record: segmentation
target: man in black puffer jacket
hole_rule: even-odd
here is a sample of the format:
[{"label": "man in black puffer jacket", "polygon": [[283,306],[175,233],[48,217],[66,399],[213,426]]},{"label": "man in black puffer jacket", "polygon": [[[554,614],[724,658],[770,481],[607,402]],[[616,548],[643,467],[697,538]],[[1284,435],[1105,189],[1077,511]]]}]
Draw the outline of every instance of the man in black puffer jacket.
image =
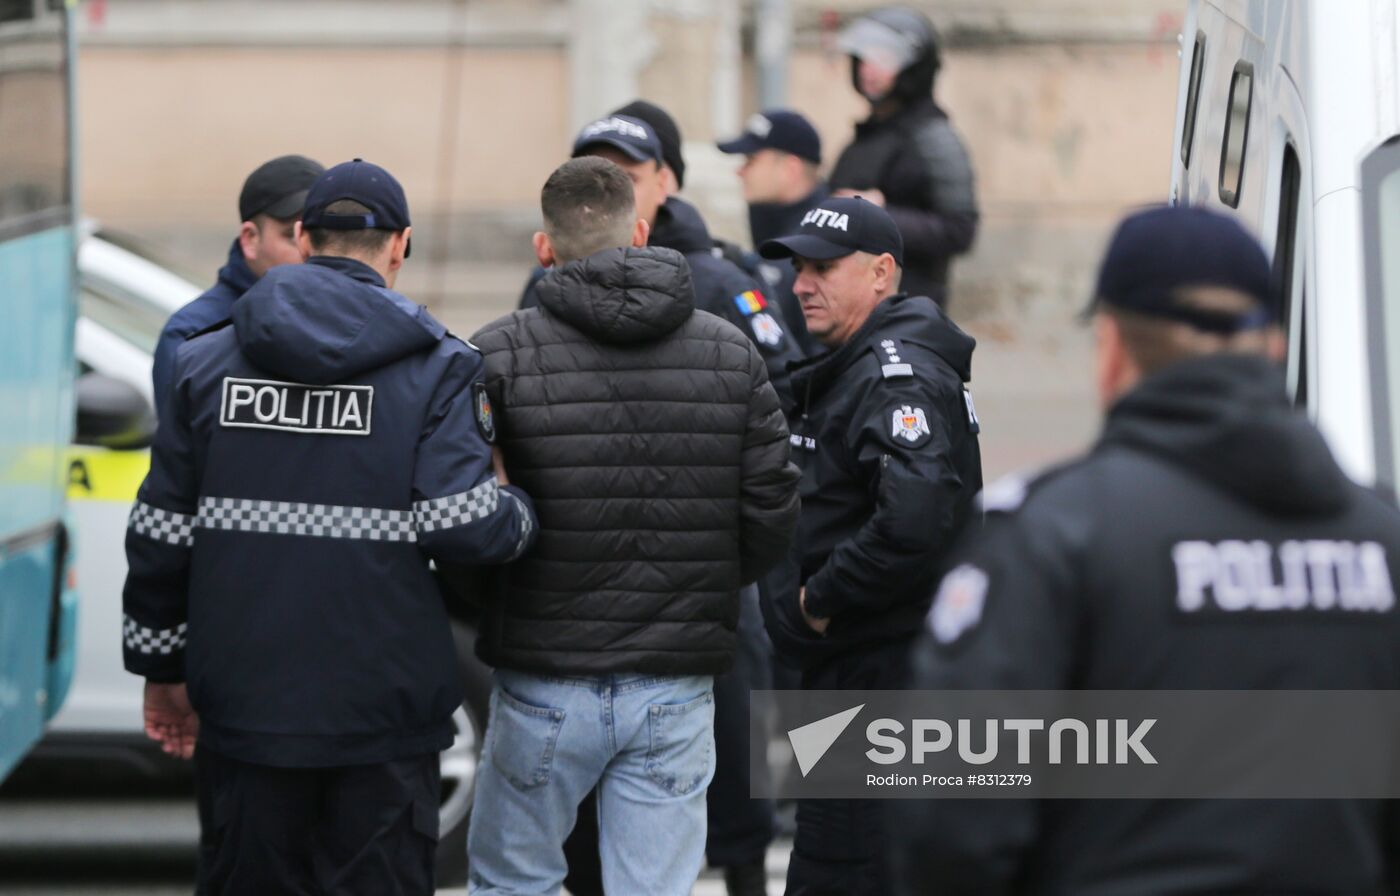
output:
[{"label": "man in black puffer jacket", "polygon": [[645,247],[648,225],[637,217],[631,181],[619,167],[601,158],[579,158],[555,171],[541,195],[546,230],[534,239],[541,263],[554,268],[536,285],[540,303],[487,326],[474,337],[487,362],[487,383],[508,471],[535,494],[540,521],[538,548],[508,570],[500,597],[487,606],[478,650],[497,674],[474,811],[490,823],[472,826],[469,844],[472,893],[557,891],[566,873],[563,845],[580,801],[596,784],[604,886],[616,893],[688,893],[698,874],[705,845],[705,792],[714,770],[712,677],[726,670],[734,657],[739,589],[782,559],[796,525],[798,472],[788,461],[787,429],[759,351],[735,326],[694,308],[688,265],[676,251]]}]

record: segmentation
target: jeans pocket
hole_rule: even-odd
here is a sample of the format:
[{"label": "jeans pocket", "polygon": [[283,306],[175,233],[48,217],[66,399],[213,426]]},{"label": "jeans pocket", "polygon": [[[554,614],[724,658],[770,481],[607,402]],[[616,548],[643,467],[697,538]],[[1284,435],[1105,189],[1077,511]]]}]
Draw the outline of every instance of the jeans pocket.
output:
[{"label": "jeans pocket", "polygon": [[487,734],[487,745],[493,765],[518,789],[525,790],[536,788],[548,783],[554,753],[565,715],[564,710],[548,707],[536,707],[513,696],[498,684],[493,692]]},{"label": "jeans pocket", "polygon": [[683,796],[707,785],[714,772],[714,730],[713,691],[708,691],[696,698],[681,704],[654,703],[649,706],[648,717],[650,740],[645,765],[648,776],[672,796]]}]

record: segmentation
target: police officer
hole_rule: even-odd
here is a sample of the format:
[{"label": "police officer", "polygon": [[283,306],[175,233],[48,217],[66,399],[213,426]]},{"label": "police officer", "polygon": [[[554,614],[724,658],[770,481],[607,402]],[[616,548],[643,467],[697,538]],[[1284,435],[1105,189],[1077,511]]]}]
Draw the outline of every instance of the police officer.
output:
[{"label": "police officer", "polygon": [[969,155],[945,112],[932,98],[933,83],[942,61],[938,35],[925,15],[906,6],[875,10],[855,20],[839,37],[838,46],[850,55],[853,86],[870,104],[870,116],[856,127],[855,139],[840,155],[830,175],[831,188],[841,195],[858,194],[885,207],[902,233],[906,252],[904,289],[914,295],[929,295],[942,303],[951,259],[969,250],[974,240],[979,219]]},{"label": "police officer", "polygon": [[[802,114],[787,109],[771,109],[751,115],[739,137],[716,144],[723,153],[741,155],[744,159],[737,172],[744,189],[753,246],[795,232],[805,213],[829,196],[829,191],[818,170],[821,163],[821,140],[816,130]],[[821,353],[821,345],[807,333],[799,302],[791,291],[794,274],[789,264],[762,261],[757,255],[738,254],[736,262],[766,283],[776,298],[793,337],[798,341],[805,356]]]},{"label": "police officer", "polygon": [[174,354],[169,412],[153,446],[151,467],[129,519],[123,633],[126,668],[146,678],[145,728],[171,754],[188,757],[199,743],[197,773],[214,796],[215,841],[207,881],[210,894],[431,893],[438,804],[437,753],[453,741],[450,716],[463,699],[450,626],[427,560],[496,564],[519,556],[531,544],[536,522],[528,497],[493,476],[491,411],[481,380],[482,357],[391,287],[409,251],[410,219],[402,188],[385,169],[356,159],[327,171],[310,188],[296,240],[308,263],[272,269],[233,306],[231,321],[183,343]]},{"label": "police officer", "polygon": [[[1002,480],[984,493],[985,526],[956,548],[913,659],[915,687],[945,689],[1393,689],[1400,686],[1396,609],[1359,611],[1331,598],[1336,582],[1355,581],[1355,568],[1312,570],[1305,612],[1233,587],[1229,611],[1220,598],[1230,574],[1219,549],[1226,541],[1265,547],[1276,571],[1291,542],[1325,541],[1343,558],[1368,541],[1384,547],[1390,583],[1400,575],[1400,515],[1390,503],[1348,480],[1321,435],[1288,400],[1277,363],[1281,338],[1271,316],[1270,267],[1260,246],[1234,220],[1203,209],[1162,206],[1128,216],[1111,240],[1098,280],[1094,313],[1097,388],[1107,416],[1099,442],[1086,456],[1034,477]],[[897,801],[894,833],[897,876],[903,892],[952,894],[1065,893],[1380,893],[1397,872],[1393,835],[1380,805],[1354,801],[1173,800],[991,801]],[[1182,567],[1201,555],[1219,579]]]},{"label": "police officer", "polygon": [[164,418],[171,384],[171,371],[176,350],[181,343],[197,332],[228,318],[234,302],[271,268],[279,265],[300,263],[302,259],[294,238],[294,226],[300,215],[307,191],[324,169],[319,163],[300,155],[288,155],[272,159],[255,169],[244,182],[238,204],[241,223],[238,235],[229,250],[227,263],[219,270],[215,285],[172,315],[163,328],[154,353],[152,372],[157,418]]},{"label": "police officer", "polygon": [[[975,342],[952,323],[929,297],[900,293],[902,241],[892,218],[878,206],[859,198],[831,198],[807,214],[796,234],[764,243],[759,250],[767,258],[791,257],[797,272],[795,291],[802,304],[809,331],[831,351],[794,368],[795,413],[790,415],[794,458],[802,469],[802,509],[795,557],[801,589],[764,603],[765,617],[776,650],[801,666],[803,689],[893,688],[903,685],[908,648],[924,617],[938,559],[981,487],[979,427],[967,387]],[[787,881],[789,894],[885,894],[879,804],[853,800],[802,800],[797,807],[797,830]]]}]

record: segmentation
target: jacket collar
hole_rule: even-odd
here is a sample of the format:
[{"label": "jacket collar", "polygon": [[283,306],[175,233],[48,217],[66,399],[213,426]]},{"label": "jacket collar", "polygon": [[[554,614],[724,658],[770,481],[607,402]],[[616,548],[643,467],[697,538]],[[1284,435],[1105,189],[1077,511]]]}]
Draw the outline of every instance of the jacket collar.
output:
[{"label": "jacket collar", "polygon": [[339,256],[311,256],[306,263],[330,269],[363,283],[382,288],[386,288],[386,282],[380,274],[366,264],[355,259]]}]

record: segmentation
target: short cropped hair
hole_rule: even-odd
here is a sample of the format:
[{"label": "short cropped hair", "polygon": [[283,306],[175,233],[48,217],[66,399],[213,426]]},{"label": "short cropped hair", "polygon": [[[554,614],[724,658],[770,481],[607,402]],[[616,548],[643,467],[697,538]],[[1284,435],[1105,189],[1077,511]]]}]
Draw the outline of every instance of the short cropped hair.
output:
[{"label": "short cropped hair", "polygon": [[[347,256],[376,256],[384,249],[395,231],[376,229],[342,230],[318,227],[310,227],[305,229],[313,249],[320,254]],[[372,214],[372,210],[356,200],[336,200],[325,208],[326,214],[351,216]]]},{"label": "short cropped hair", "polygon": [[[1116,321],[1126,350],[1143,374],[1149,374],[1186,358],[1219,353],[1263,354],[1268,348],[1267,330],[1252,328],[1233,333],[1217,333],[1201,330],[1186,323],[1126,310],[1104,303],[1098,307]],[[1178,290],[1177,305],[1194,310],[1224,314],[1247,314],[1257,308],[1257,299],[1232,289],[1211,287],[1195,287]]]},{"label": "short cropped hair", "polygon": [[545,230],[553,247],[556,258],[561,263],[583,258],[605,249],[630,246],[635,225],[636,213],[633,185],[627,173],[611,161],[595,156],[583,156],[564,163],[551,174],[541,191],[541,207]]}]

